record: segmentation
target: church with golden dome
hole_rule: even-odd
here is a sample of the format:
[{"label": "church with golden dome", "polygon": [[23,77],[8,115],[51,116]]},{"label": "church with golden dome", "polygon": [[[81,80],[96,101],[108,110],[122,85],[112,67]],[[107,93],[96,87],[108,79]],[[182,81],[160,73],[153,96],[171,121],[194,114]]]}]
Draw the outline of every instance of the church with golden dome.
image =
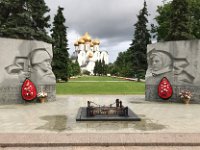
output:
[{"label": "church with golden dome", "polygon": [[72,60],[77,60],[80,66],[81,70],[81,72],[88,71],[89,71],[91,75],[95,74],[93,72],[95,64],[95,63],[98,59],[99,62],[100,60],[102,61],[104,60],[106,65],[107,64],[109,63],[109,56],[107,51],[101,51],[99,47],[100,45],[100,41],[97,39],[92,39],[88,32],[86,32],[83,36],[78,39],[80,40],[75,41],[74,46],[75,46],[75,50],[72,55]]}]

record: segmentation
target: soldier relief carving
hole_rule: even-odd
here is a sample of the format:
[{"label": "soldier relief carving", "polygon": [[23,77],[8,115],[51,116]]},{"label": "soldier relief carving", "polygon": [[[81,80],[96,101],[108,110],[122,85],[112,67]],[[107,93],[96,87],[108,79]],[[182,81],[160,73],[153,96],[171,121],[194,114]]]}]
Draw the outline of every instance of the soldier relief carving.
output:
[{"label": "soldier relief carving", "polygon": [[148,59],[147,57],[148,63],[148,76],[155,76],[169,72],[171,72],[173,68],[173,63],[171,55],[169,53],[160,51],[159,51],[154,50],[149,53],[148,54]]},{"label": "soldier relief carving", "polygon": [[172,56],[170,52],[165,51],[152,49],[152,50],[148,52],[147,57],[148,65],[148,69],[146,73],[146,78],[148,83],[148,80],[152,80],[152,78],[156,80],[156,78],[160,80],[162,78],[159,78],[160,76],[165,77],[167,77],[170,81],[175,83],[176,84],[191,84],[194,82],[195,78],[195,69],[193,65],[190,62],[187,57],[180,57]]},{"label": "soldier relief carving", "polygon": [[36,49],[29,53],[27,57],[21,57],[19,56],[15,57],[14,63],[6,67],[5,68],[6,72],[11,75],[18,75],[19,81],[22,82],[26,79],[24,78],[30,78],[33,83],[37,85],[51,85],[55,84],[56,80],[55,81],[55,76],[52,71],[51,65],[52,57],[48,52],[47,50],[43,49]]},{"label": "soldier relief carving", "polygon": [[35,50],[31,53],[30,62],[32,67],[31,76],[32,81],[39,85],[39,84],[43,85],[44,84],[46,85],[51,84],[55,84],[55,76],[52,70],[51,64],[52,58],[50,54],[44,49],[37,49],[39,50]]},{"label": "soldier relief carving", "polygon": [[[41,41],[31,40],[12,39],[6,38],[0,38],[0,45],[1,43],[0,52],[1,57],[0,62],[0,72],[1,70],[0,79],[0,104],[2,103],[6,104],[11,103],[23,103],[22,94],[21,96],[23,83],[25,83],[26,78],[30,79],[36,88],[37,92],[44,91],[48,93],[48,101],[52,101],[56,100],[55,94],[56,94],[55,88],[56,82],[55,76],[52,71],[51,64],[53,56],[52,45]],[[2,89],[5,89],[5,92],[1,92]]]},{"label": "soldier relief carving", "polygon": [[154,101],[155,100],[161,100],[161,97],[158,97],[159,92],[162,92],[158,89],[163,78],[166,77],[172,87],[173,92],[172,96],[167,100],[177,102],[179,101],[179,93],[183,90],[189,90],[193,93],[192,101],[195,103],[200,103],[199,97],[200,95],[199,87],[200,83],[200,40],[190,40],[186,41],[176,41],[160,42],[147,45],[147,56],[148,68],[146,72],[146,79],[145,85],[146,83],[145,99]]}]

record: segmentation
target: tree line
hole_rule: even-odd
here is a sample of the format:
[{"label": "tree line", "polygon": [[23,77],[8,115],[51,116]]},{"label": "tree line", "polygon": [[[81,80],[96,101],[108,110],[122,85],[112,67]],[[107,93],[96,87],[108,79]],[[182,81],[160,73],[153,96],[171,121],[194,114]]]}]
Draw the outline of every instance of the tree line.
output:
[{"label": "tree line", "polygon": [[107,75],[108,71],[108,65],[106,65],[104,59],[100,60],[97,60],[95,63],[94,70],[93,71],[95,76],[98,75],[100,76]]}]

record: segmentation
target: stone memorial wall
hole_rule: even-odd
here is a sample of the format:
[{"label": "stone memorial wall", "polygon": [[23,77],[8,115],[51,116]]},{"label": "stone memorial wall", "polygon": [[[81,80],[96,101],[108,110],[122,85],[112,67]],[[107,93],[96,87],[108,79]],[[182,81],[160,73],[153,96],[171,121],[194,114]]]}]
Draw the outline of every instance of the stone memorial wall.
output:
[{"label": "stone memorial wall", "polygon": [[52,45],[41,41],[29,40],[24,40],[5,38],[0,38],[0,77],[0,104],[24,103],[26,102],[22,99],[21,92],[21,87],[23,83],[26,78],[30,79],[36,86],[38,92],[43,91],[48,92],[48,101],[52,101],[56,100],[56,91],[55,87],[56,83],[55,76],[52,71],[51,63],[53,56],[52,49]]},{"label": "stone memorial wall", "polygon": [[192,103],[200,103],[200,40],[193,40],[189,41],[178,41],[166,42],[162,42],[151,44],[147,46],[147,54],[148,68],[146,72],[146,88],[145,99],[151,101],[165,101],[158,96],[158,90],[157,92],[158,85],[162,78],[165,77],[169,80],[173,88],[173,96],[167,101],[179,102],[180,100],[179,95],[180,91],[185,90],[189,90],[193,93],[192,99]]}]

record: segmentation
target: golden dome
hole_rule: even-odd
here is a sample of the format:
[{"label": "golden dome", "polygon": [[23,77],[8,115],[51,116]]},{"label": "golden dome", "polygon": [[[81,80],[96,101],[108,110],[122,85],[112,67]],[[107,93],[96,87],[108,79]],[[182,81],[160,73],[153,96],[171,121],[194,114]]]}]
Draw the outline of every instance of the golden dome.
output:
[{"label": "golden dome", "polygon": [[83,37],[84,41],[87,42],[91,42],[91,36],[87,33],[89,32],[86,32]]},{"label": "golden dome", "polygon": [[95,39],[95,41],[94,39],[92,43],[95,45],[99,45],[100,43],[101,42],[97,39]]},{"label": "golden dome", "polygon": [[84,42],[83,38],[81,38],[78,40],[78,44],[85,44],[85,40]]},{"label": "golden dome", "polygon": [[93,47],[94,46],[92,42],[90,43],[90,47]]},{"label": "golden dome", "polygon": [[74,46],[78,46],[79,45],[77,40],[74,44]]}]

